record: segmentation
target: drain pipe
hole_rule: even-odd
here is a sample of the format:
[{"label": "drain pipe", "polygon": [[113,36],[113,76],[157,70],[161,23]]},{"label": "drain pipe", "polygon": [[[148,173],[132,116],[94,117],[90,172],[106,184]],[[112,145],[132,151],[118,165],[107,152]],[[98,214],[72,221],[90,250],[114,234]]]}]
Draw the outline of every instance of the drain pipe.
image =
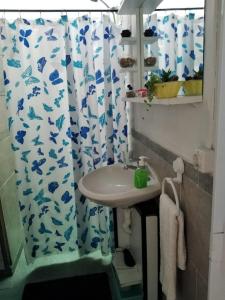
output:
[{"label": "drain pipe", "polygon": [[131,230],[131,209],[129,208],[125,208],[127,209],[123,209],[124,215],[124,221],[122,225],[122,227],[124,231],[125,232],[130,235],[131,235],[132,231]]}]

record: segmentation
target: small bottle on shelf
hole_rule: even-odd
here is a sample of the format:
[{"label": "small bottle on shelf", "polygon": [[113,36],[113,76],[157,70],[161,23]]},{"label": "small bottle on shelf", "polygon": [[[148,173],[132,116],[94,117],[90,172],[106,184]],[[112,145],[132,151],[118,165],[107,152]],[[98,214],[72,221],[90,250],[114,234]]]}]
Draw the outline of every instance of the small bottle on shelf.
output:
[{"label": "small bottle on shelf", "polygon": [[128,98],[132,98],[136,96],[135,92],[134,92],[133,88],[129,83],[127,86],[126,97]]},{"label": "small bottle on shelf", "polygon": [[124,29],[126,30],[122,30],[121,35],[123,37],[127,37],[125,38],[131,37],[131,31],[128,29]]}]

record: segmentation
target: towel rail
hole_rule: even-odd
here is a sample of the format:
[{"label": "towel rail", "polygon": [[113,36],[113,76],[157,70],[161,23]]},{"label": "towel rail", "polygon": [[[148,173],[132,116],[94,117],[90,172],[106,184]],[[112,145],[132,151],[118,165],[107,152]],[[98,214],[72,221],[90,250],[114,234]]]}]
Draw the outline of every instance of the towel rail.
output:
[{"label": "towel rail", "polygon": [[178,183],[182,183],[182,176],[184,172],[184,163],[181,157],[178,157],[177,159],[173,161],[173,169],[176,174],[177,174],[176,178],[173,178],[172,181]]},{"label": "towel rail", "polygon": [[165,194],[165,183],[167,182],[172,188],[174,194],[176,206],[178,211],[178,215],[180,214],[180,210],[179,199],[174,183],[172,178],[166,177],[163,179],[162,186],[162,194]]}]

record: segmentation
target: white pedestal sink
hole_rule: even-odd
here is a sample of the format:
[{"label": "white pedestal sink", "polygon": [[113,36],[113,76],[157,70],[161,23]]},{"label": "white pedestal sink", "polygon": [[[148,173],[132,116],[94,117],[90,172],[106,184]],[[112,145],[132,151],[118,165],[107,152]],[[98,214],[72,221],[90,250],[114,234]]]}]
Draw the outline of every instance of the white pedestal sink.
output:
[{"label": "white pedestal sink", "polygon": [[123,164],[116,164],[108,166],[103,167],[93,171],[81,178],[78,185],[81,193],[89,199],[98,204],[115,208],[113,207],[127,208],[132,206],[140,202],[151,199],[155,197],[160,194],[161,190],[161,185],[158,177],[155,172],[148,163],[145,164],[149,167],[150,175],[150,180],[147,187],[145,188],[138,189],[134,187],[134,169],[126,169]]}]

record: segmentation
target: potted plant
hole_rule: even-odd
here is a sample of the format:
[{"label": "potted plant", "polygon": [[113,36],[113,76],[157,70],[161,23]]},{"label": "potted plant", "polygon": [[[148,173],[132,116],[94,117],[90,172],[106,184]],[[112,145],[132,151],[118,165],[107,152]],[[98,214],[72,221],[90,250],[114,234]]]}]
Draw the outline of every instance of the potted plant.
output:
[{"label": "potted plant", "polygon": [[165,98],[172,98],[176,97],[182,84],[182,82],[177,80],[179,79],[177,75],[173,75],[171,70],[166,71],[162,70],[161,74],[159,76],[152,73],[151,74],[149,79],[146,83],[145,85],[148,90],[148,99],[149,105],[155,95],[156,98],[162,99]]},{"label": "potted plant", "polygon": [[194,75],[195,76],[191,77],[192,76],[186,77],[186,81],[183,84],[184,92],[185,96],[193,96],[202,95],[203,79],[203,68],[200,67],[198,72],[194,71]]},{"label": "potted plant", "polygon": [[160,83],[161,81],[160,77],[157,75],[153,73],[151,73],[149,79],[146,83],[145,86],[147,89],[147,91],[148,101],[144,101],[148,104],[150,104],[153,99],[154,95],[155,88],[155,84]]}]

